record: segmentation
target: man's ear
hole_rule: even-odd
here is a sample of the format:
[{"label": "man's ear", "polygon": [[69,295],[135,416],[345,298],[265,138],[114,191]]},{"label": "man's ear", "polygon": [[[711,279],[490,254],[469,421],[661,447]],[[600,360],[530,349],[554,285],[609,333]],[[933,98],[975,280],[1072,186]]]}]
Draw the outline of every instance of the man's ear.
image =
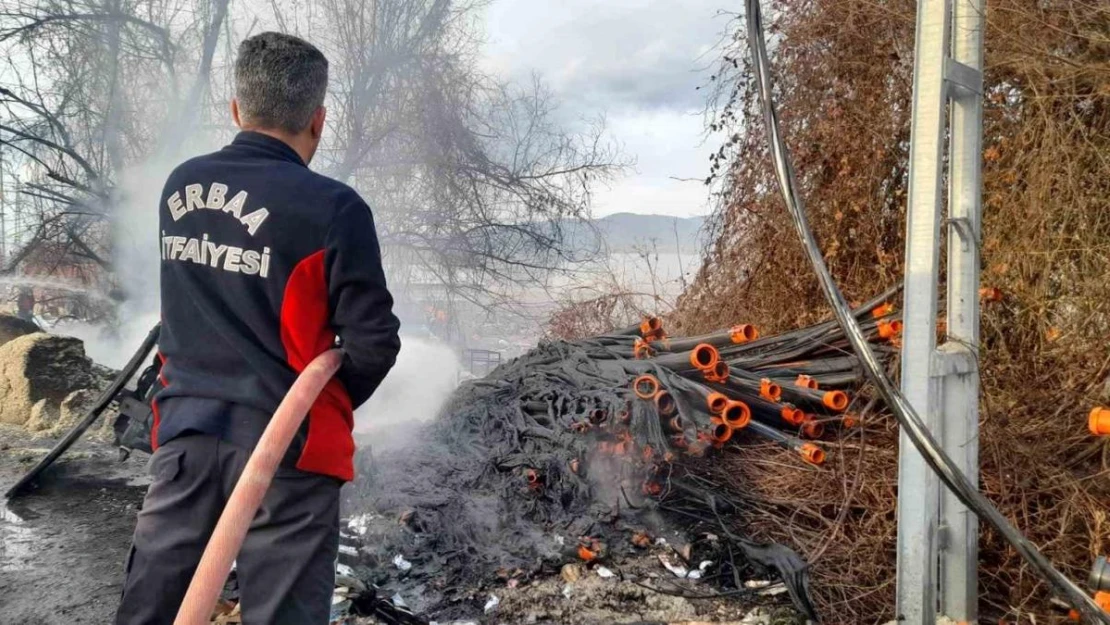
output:
[{"label": "man's ear", "polygon": [[242,128],[242,123],[241,123],[239,107],[237,98],[232,98],[230,105],[232,117],[234,122],[237,127]]},{"label": "man's ear", "polygon": [[326,107],[320,106],[315,111],[310,122],[310,129],[313,140],[319,140],[322,136],[326,115]]}]

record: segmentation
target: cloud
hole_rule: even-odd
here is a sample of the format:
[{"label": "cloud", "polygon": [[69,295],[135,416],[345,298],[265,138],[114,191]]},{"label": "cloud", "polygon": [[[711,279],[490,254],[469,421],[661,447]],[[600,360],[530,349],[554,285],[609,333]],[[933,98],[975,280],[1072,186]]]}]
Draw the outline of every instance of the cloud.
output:
[{"label": "cloud", "polygon": [[710,53],[728,20],[718,16],[720,0],[609,0],[529,0],[494,4],[489,10],[487,21],[489,64],[516,77],[537,70],[564,99],[576,107],[621,107],[680,110],[701,109],[703,98],[696,88],[706,80],[701,70],[713,59]]},{"label": "cloud", "polygon": [[596,192],[593,211],[598,215],[622,212],[684,216],[707,214],[707,189],[696,181],[708,176],[708,156],[716,146],[703,143],[703,92],[696,89],[709,78],[705,70],[716,58],[714,50],[729,19],[719,15],[720,0],[502,0],[487,9],[485,63],[491,70],[521,82],[538,73],[560,100],[560,117],[570,121],[605,116],[609,134],[636,162],[635,172]]}]

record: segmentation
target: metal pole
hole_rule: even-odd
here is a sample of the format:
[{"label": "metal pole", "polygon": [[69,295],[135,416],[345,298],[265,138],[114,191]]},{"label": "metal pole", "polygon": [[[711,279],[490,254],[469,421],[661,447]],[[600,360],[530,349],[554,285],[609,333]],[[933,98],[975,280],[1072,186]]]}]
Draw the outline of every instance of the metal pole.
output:
[{"label": "metal pole", "polygon": [[[980,172],[982,64],[982,0],[918,0],[907,222],[902,391],[965,474],[975,479],[978,474],[978,291],[981,176]],[[938,606],[944,615],[963,623],[975,621],[977,598],[977,520],[949,491],[939,489],[939,482],[904,434],[900,439],[898,525],[897,615],[910,625],[935,625]],[[936,346],[941,223],[948,225],[947,336],[943,346]],[[949,219],[943,220],[943,152],[949,135]],[[951,126],[945,113],[951,102]]]},{"label": "metal pole", "polygon": [[[981,188],[982,90],[984,0],[954,0],[952,28],[952,58],[946,65],[951,106],[947,288],[947,340],[941,351],[958,366],[948,367],[941,384],[944,410],[941,442],[963,473],[974,482],[978,482],[978,406],[979,384],[978,359],[979,333],[979,246],[981,227]],[[977,622],[977,581],[978,519],[945,488],[941,494],[940,513],[943,540],[940,555],[940,609],[942,614],[958,622]]]},{"label": "metal pole", "polygon": [[[950,18],[948,0],[919,0],[917,14],[911,132],[905,269],[903,354],[901,376],[902,391],[930,429],[937,432],[937,387],[931,375],[931,356],[935,352],[942,185],[943,141],[946,123],[946,97],[944,74]],[[908,625],[934,625],[936,620],[937,538],[936,532],[939,503],[939,482],[903,431],[899,443],[898,528],[897,543],[897,617]]]}]

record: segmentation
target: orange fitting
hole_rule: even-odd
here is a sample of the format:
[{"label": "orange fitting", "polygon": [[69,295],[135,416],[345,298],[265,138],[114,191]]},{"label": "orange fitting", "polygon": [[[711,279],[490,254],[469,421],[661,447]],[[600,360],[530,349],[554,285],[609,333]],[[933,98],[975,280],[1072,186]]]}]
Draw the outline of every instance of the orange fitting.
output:
[{"label": "orange fitting", "polygon": [[714,447],[719,448],[723,447],[731,438],[734,429],[726,423],[722,421],[718,423],[715,423],[710,431],[710,436]]},{"label": "orange fitting", "polygon": [[892,303],[886,302],[876,307],[871,311],[874,318],[879,318],[887,316],[893,313],[895,309]]},{"label": "orange fitting", "polygon": [[659,382],[657,378],[649,373],[638,377],[633,381],[632,385],[634,392],[639,399],[650,400],[659,392]]},{"label": "orange fitting", "polygon": [[731,327],[730,331],[730,338],[733,344],[740,344],[755,340],[759,338],[759,332],[755,326],[748,324],[742,324]]},{"label": "orange fitting", "polygon": [[814,390],[818,389],[818,382],[810,376],[806,375],[799,375],[795,381],[795,385],[804,388],[812,389]]},{"label": "orange fitting", "polygon": [[673,396],[667,390],[659,390],[654,396],[653,400],[659,415],[663,417],[669,417],[675,414],[677,410],[677,406]]},{"label": "orange fitting", "polygon": [[798,451],[802,458],[807,462],[814,465],[821,465],[825,461],[826,453],[819,447],[812,443],[804,443],[799,449]]},{"label": "orange fitting", "polygon": [[673,446],[680,449],[685,449],[690,445],[686,438],[684,434],[679,434],[672,436],[671,441]]},{"label": "orange fitting", "polygon": [[525,477],[530,488],[534,489],[538,489],[542,486],[540,474],[534,469],[529,468],[525,470]]},{"label": "orange fitting", "polygon": [[659,483],[651,481],[645,481],[642,486],[642,490],[645,495],[652,496],[656,496],[662,493],[662,487]]},{"label": "orange fitting", "polygon": [[823,405],[832,410],[838,412],[844,411],[849,406],[849,397],[845,392],[837,390],[825,392],[822,397],[822,401]]},{"label": "orange fitting", "polygon": [[877,326],[880,338],[884,339],[891,340],[897,337],[901,334],[903,327],[901,320],[894,320],[890,321],[884,320],[880,320]]},{"label": "orange fitting", "polygon": [[760,396],[768,401],[777,402],[780,400],[782,392],[781,387],[777,384],[766,378],[761,380],[760,387]]},{"label": "orange fitting", "polygon": [[731,427],[737,429],[744,428],[750,423],[751,417],[751,412],[749,407],[745,403],[738,401],[730,401],[722,412],[721,416],[724,422]]},{"label": "orange fitting", "polygon": [[1110,435],[1110,409],[1100,407],[1096,407],[1091,412],[1089,416],[1089,428],[1092,433],[1097,436],[1106,436]]},{"label": "orange fitting", "polygon": [[731,400],[724,394],[717,392],[712,392],[707,397],[707,406],[711,414],[718,414],[724,411],[728,404]]},{"label": "orange fitting", "polygon": [[641,336],[646,339],[650,340],[649,337],[662,338],[662,322],[659,317],[651,316],[645,316],[640,325]]},{"label": "orange fitting", "polygon": [[641,450],[641,457],[644,462],[649,462],[654,456],[654,450],[651,445],[644,445]]},{"label": "orange fitting", "polygon": [[672,432],[678,433],[682,433],[684,429],[684,424],[683,420],[680,416],[676,415],[670,419],[667,423]]},{"label": "orange fitting", "polygon": [[634,342],[633,351],[633,355],[635,359],[646,359],[651,358],[654,354],[654,350],[647,341],[641,338],[636,338]]},{"label": "orange fitting", "polygon": [[998,287],[983,287],[979,289],[980,300],[987,302],[995,302],[1002,301],[1004,297],[1003,293]]},{"label": "orange fitting", "polygon": [[792,406],[784,406],[780,413],[783,420],[792,425],[799,426],[805,421],[805,415],[803,411]]},{"label": "orange fitting", "polygon": [[844,415],[841,419],[841,423],[842,427],[847,428],[853,428],[859,426],[859,421],[857,417],[853,415]]},{"label": "orange fitting", "polygon": [[719,361],[719,354],[717,349],[711,345],[706,343],[700,343],[691,350],[689,359],[692,366],[701,371],[714,371],[716,365]]},{"label": "orange fitting", "polygon": [[820,438],[824,432],[824,424],[820,421],[814,420],[812,416],[807,416],[808,418],[802,423],[802,432],[805,437],[813,439]]},{"label": "orange fitting", "polygon": [[589,415],[589,421],[596,425],[604,423],[608,419],[608,414],[606,410],[598,408],[591,411]]},{"label": "orange fitting", "polygon": [[582,560],[586,562],[591,562],[595,561],[598,557],[598,553],[590,549],[584,545],[579,545],[578,550],[578,557]]},{"label": "orange fitting", "polygon": [[713,368],[712,370],[703,370],[704,377],[708,382],[724,383],[728,383],[730,372],[729,365],[725,362],[719,360]]}]

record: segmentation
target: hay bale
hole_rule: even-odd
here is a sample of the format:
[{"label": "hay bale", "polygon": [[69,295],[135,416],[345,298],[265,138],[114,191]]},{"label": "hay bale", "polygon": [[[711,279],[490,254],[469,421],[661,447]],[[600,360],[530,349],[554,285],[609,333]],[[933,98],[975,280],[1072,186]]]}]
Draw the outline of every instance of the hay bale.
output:
[{"label": "hay bale", "polygon": [[54,428],[56,434],[61,434],[70,429],[84,418],[92,404],[96,400],[98,393],[92,389],[84,388],[72,392],[63,399],[59,408],[59,417],[56,422]]},{"label": "hay bale", "polygon": [[17,338],[31,334],[42,332],[42,330],[35,324],[15,316],[0,313],[0,345],[3,345]]},{"label": "hay bale", "polygon": [[0,423],[25,424],[31,416],[36,404],[44,400],[55,412],[59,412],[62,401],[72,392],[89,386],[91,382],[91,362],[85,354],[83,344],[79,339],[37,333],[20,337],[0,346]]},{"label": "hay bale", "polygon": [[25,429],[31,432],[43,432],[56,427],[59,419],[59,413],[47,398],[43,398],[34,404],[29,417],[24,425]]}]

